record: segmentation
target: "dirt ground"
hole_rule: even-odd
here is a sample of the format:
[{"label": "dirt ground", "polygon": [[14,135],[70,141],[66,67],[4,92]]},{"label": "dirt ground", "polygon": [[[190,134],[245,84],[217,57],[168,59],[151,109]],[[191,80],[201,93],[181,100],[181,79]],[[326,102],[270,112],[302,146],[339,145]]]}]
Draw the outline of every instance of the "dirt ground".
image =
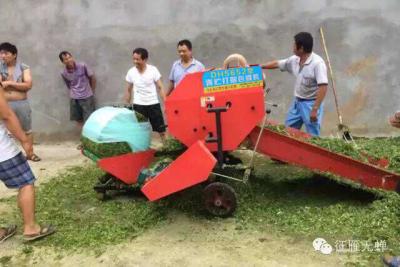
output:
[{"label": "dirt ground", "polygon": [[[38,162],[29,161],[31,167],[37,179],[36,184],[40,186],[40,184],[47,181],[56,175],[59,171],[64,169],[69,166],[79,165],[90,161],[81,155],[80,151],[76,149],[79,143],[75,142],[62,142],[64,143],[40,144],[34,146],[35,153],[40,156],[42,160]],[[0,184],[0,198],[4,198],[9,197],[16,194],[18,192],[15,190],[10,190],[5,187],[1,182]]]},{"label": "dirt ground", "polygon": [[[134,239],[108,248],[99,256],[90,250],[73,254],[41,248],[34,248],[31,253],[22,254],[20,248],[22,244],[21,237],[17,236],[0,245],[0,266],[2,265],[1,259],[8,258],[7,265],[12,266],[168,266],[307,266],[343,266],[348,259],[346,255],[338,254],[324,255],[314,250],[311,241],[272,232],[268,227],[261,231],[247,230],[237,231],[231,218],[222,220],[216,223],[205,220],[196,220],[180,214],[170,214],[168,221],[148,231]],[[56,144],[41,144],[36,146],[36,153],[42,157],[42,162],[30,163],[38,179],[38,186],[47,181],[60,171],[69,166],[85,164],[89,162],[76,149],[77,143],[68,142]],[[6,198],[16,193],[8,190],[0,184],[0,198]],[[3,209],[0,202],[0,216],[8,212],[3,203]]]}]

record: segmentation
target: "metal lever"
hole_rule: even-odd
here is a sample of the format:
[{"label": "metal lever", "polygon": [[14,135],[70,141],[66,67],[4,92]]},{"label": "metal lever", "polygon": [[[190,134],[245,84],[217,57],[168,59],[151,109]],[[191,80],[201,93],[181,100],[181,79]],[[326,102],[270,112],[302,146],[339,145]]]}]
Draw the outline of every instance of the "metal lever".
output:
[{"label": "metal lever", "polygon": [[215,142],[217,143],[218,151],[218,163],[222,168],[223,162],[222,140],[222,136],[221,117],[221,112],[225,112],[229,109],[225,106],[226,107],[215,107],[209,106],[211,107],[207,107],[207,112],[210,113],[215,113],[216,119],[216,123],[217,137],[214,138],[210,136],[206,139],[206,142]]}]

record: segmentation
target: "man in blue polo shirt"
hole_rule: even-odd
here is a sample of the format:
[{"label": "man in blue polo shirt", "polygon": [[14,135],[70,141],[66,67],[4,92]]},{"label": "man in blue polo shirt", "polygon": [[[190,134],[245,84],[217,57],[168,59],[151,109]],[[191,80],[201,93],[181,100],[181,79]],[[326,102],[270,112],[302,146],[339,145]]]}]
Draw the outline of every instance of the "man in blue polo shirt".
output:
[{"label": "man in blue polo shirt", "polygon": [[282,71],[286,71],[294,75],[296,78],[294,89],[294,99],[289,109],[286,119],[285,125],[292,128],[300,129],[304,123],[308,133],[314,136],[320,136],[321,123],[323,114],[323,101],[326,94],[328,82],[326,65],[323,59],[318,55],[312,52],[313,44],[313,38],[311,34],[307,32],[300,32],[294,36],[294,44],[293,49],[294,55],[286,59],[270,61],[262,65],[262,69],[274,69],[278,68]]},{"label": "man in blue polo shirt", "polygon": [[192,45],[190,41],[185,39],[178,42],[177,47],[178,52],[180,59],[174,62],[169,76],[170,81],[168,95],[171,93],[185,76],[188,73],[192,73],[202,71],[204,70],[204,65],[197,60],[193,58],[192,53]]}]

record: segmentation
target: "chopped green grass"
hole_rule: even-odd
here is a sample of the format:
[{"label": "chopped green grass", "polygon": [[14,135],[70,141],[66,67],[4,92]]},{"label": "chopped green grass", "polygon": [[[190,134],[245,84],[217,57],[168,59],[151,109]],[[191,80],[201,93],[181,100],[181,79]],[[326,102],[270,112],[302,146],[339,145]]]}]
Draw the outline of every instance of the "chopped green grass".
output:
[{"label": "chopped green grass", "polygon": [[[288,165],[277,164],[261,156],[257,156],[254,171],[250,181],[250,186],[229,182],[236,190],[239,202],[237,212],[233,215],[237,230],[255,229],[281,232],[286,235],[299,236],[310,241],[310,250],[312,240],[317,237],[324,237],[333,247],[337,241],[356,240],[373,244],[380,241],[386,242],[388,251],[394,254],[400,254],[400,197],[397,193],[378,190],[363,189],[355,184],[327,174],[316,174],[310,171]],[[149,202],[144,199],[116,197],[106,202],[98,201],[92,188],[102,174],[94,165],[89,167],[71,169],[40,187],[37,200],[38,219],[42,222],[51,222],[57,226],[58,232],[54,235],[37,243],[44,246],[50,245],[61,249],[100,248],[134,238],[153,226],[166,219],[166,215],[172,211],[182,212],[191,216],[195,219],[221,220],[207,215],[202,207],[201,198],[202,187],[198,186],[172,195],[154,203]],[[398,159],[399,138],[380,138],[378,139],[356,139],[357,145],[375,157],[387,156],[392,160]],[[383,253],[378,251],[359,251],[360,262],[367,262],[366,266],[377,266]],[[18,217],[16,212],[11,216],[0,216],[0,222],[10,221],[11,217]],[[4,205],[14,205],[15,198],[1,201]],[[391,163],[393,170],[400,173],[397,163]],[[244,155],[243,160],[249,160]]]},{"label": "chopped green grass", "polygon": [[57,233],[37,243],[38,244],[54,246],[60,249],[72,249],[87,248],[100,249],[106,245],[118,243],[135,237],[139,235],[147,229],[155,225],[166,218],[165,211],[159,208],[157,204],[150,203],[141,197],[139,199],[127,198],[116,198],[110,201],[101,202],[97,199],[93,186],[97,180],[103,173],[94,166],[79,167],[70,169],[39,188],[37,195],[37,217],[39,222],[52,223],[57,227]]},{"label": "chopped green grass", "polygon": [[[387,137],[369,139],[371,138],[355,138],[354,142],[346,142],[345,140],[336,138],[324,138],[314,137],[310,139],[303,139],[301,140],[324,148],[333,152],[348,156],[354,159],[367,163],[369,162],[369,158],[378,160],[382,158],[388,159],[390,164],[387,169],[400,173],[400,137],[393,137],[385,138]],[[284,125],[267,125],[266,128],[275,132],[286,135],[288,134]]]},{"label": "chopped green grass", "polygon": [[2,256],[4,257],[0,257],[0,266],[7,266],[11,260],[13,258],[10,256]]},{"label": "chopped green grass", "polygon": [[149,120],[147,117],[140,113],[135,111],[135,115],[137,119],[138,122],[148,122]]},{"label": "chopped green grass", "polygon": [[376,138],[372,139],[366,138],[357,138],[355,141],[357,145],[361,150],[366,151],[370,155],[376,158],[387,158],[391,164],[387,168],[395,172],[400,173],[400,137],[391,137],[389,138]]},{"label": "chopped green grass", "polygon": [[[256,163],[256,168],[250,182],[250,186],[228,182],[235,188],[239,201],[237,210],[234,216],[236,229],[245,231],[254,229],[272,231],[276,231],[291,236],[299,236],[310,241],[310,250],[312,241],[319,236],[325,239],[335,248],[336,242],[351,240],[361,241],[373,245],[377,242],[383,241],[387,244],[388,252],[400,255],[400,245],[398,241],[400,234],[400,198],[397,193],[374,190],[365,190],[347,183],[338,183],[335,177],[316,174],[306,170],[286,165],[279,165],[260,156]],[[168,207],[178,209],[196,218],[205,216],[212,220],[218,220],[203,213],[200,201],[201,195],[201,190],[193,188],[178,197],[172,196],[163,201]],[[377,251],[359,251],[360,260],[376,264],[380,264],[380,256],[384,253]]]}]

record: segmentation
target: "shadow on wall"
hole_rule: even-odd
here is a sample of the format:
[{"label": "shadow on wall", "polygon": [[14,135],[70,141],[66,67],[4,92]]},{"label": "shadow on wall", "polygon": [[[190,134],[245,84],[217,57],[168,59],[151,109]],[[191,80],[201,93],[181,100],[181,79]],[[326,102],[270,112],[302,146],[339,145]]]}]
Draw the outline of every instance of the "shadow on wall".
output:
[{"label": "shadow on wall", "polygon": [[[367,108],[368,100],[371,98],[369,93],[376,80],[376,64],[377,62],[375,57],[368,57],[353,63],[344,70],[345,78],[358,77],[360,81],[352,91],[352,94],[350,98],[342,103],[339,101],[339,107],[345,124],[350,127],[350,129],[360,135],[368,134],[369,132],[366,124],[359,124],[359,118]],[[326,113],[324,119],[324,128],[329,129],[335,129],[338,122],[336,110],[335,108],[331,111]],[[324,133],[323,135],[336,134],[336,131],[329,131]],[[338,92],[338,98],[340,98],[342,88],[335,88]],[[328,94],[333,94],[333,92],[329,92]]]}]

